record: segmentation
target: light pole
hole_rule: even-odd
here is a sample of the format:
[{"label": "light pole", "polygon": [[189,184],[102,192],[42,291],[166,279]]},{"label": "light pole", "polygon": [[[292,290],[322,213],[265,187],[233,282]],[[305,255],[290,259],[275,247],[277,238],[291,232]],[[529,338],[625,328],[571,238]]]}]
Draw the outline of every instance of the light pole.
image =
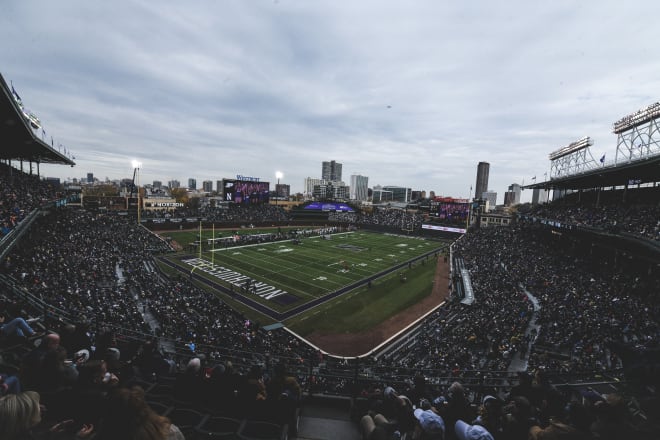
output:
[{"label": "light pole", "polygon": [[280,195],[279,192],[279,188],[280,180],[283,176],[282,172],[278,171],[277,171],[275,175],[277,179],[276,192],[276,205],[278,204],[278,200]]},{"label": "light pole", "polygon": [[137,181],[133,183],[136,185],[137,193],[137,218],[138,226],[141,222],[141,207],[139,180],[139,171],[142,164],[138,160],[133,160],[132,165],[134,169],[134,177]]}]

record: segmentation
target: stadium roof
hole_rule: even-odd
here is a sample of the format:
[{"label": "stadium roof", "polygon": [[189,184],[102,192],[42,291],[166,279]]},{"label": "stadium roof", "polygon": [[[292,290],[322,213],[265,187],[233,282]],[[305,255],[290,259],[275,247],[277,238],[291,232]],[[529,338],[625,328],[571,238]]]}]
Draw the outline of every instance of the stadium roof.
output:
[{"label": "stadium roof", "polygon": [[0,73],[0,140],[2,144],[0,151],[0,160],[21,160],[39,163],[47,163],[69,165],[74,166],[75,162],[51,147],[36,136],[15,99],[11,90]]},{"label": "stadium roof", "polygon": [[523,189],[572,189],[572,190],[604,187],[651,183],[660,181],[660,155],[654,156],[611,166],[599,168],[577,174],[556,178],[546,181],[524,186]]}]

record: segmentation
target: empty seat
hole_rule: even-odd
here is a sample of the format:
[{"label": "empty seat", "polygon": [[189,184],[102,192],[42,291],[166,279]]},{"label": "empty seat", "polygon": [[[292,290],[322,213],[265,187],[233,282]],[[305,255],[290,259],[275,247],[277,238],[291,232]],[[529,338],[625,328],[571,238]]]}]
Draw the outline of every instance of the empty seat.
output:
[{"label": "empty seat", "polygon": [[240,421],[232,418],[212,416],[204,419],[194,430],[196,435],[195,439],[208,439],[212,440],[229,439],[235,439],[239,428],[242,425]]},{"label": "empty seat", "polygon": [[172,410],[172,407],[166,404],[159,401],[152,401],[150,400],[146,402],[151,408],[153,410],[158,414],[161,415],[165,415]]},{"label": "empty seat", "polygon": [[268,422],[249,420],[244,420],[241,425],[237,434],[237,439],[248,440],[285,440],[289,437],[287,433],[288,429],[288,425],[280,425]]},{"label": "empty seat", "polygon": [[206,416],[194,410],[185,408],[173,408],[172,410],[165,414],[172,422],[174,424],[179,428],[186,438],[193,433],[195,427],[197,427],[203,420]]}]

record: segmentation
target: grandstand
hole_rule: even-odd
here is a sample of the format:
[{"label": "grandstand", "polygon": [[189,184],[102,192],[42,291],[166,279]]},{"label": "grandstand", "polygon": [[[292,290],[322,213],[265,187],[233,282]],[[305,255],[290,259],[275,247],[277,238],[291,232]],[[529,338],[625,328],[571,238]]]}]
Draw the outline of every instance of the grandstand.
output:
[{"label": "grandstand", "polygon": [[[5,144],[0,171],[0,222],[0,282],[5,324],[23,317],[32,329],[24,334],[2,334],[0,372],[6,385],[2,393],[17,392],[18,380],[23,390],[37,390],[48,410],[37,432],[65,419],[102,426],[110,418],[100,403],[123,387],[139,385],[152,410],[169,418],[188,439],[207,438],[361,438],[360,423],[365,415],[379,411],[391,421],[386,429],[413,432],[412,406],[434,405],[448,427],[461,417],[471,424],[480,413],[482,423],[500,439],[526,438],[531,426],[549,426],[551,418],[561,418],[571,429],[588,431],[634,438],[657,438],[660,409],[658,402],[660,258],[658,156],[619,165],[593,174],[587,172],[539,183],[536,187],[576,192],[545,206],[521,208],[513,226],[472,230],[452,245],[453,295],[449,302],[426,316],[376,354],[351,358],[337,358],[312,347],[279,325],[263,326],[184,276],[167,274],[157,263],[155,257],[173,252],[170,243],[151,231],[163,223],[138,222],[125,216],[68,206],[60,190],[39,180],[38,164],[47,161],[69,167],[74,163],[37,138],[20,114],[3,79],[0,114],[7,123],[0,125],[0,136]],[[393,233],[422,234],[420,215],[384,208],[370,213],[333,213],[324,219],[333,225]],[[296,224],[283,210],[258,206],[184,213],[185,217],[231,228],[246,223],[275,225]],[[591,425],[564,418],[567,403],[584,409]],[[487,418],[492,398],[499,404],[501,417]],[[36,176],[17,167],[17,162],[37,165]]]}]

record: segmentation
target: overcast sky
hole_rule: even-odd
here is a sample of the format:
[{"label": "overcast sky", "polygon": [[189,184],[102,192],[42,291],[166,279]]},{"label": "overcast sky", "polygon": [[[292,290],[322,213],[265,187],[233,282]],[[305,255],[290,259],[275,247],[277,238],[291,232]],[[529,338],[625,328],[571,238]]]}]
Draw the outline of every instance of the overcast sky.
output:
[{"label": "overcast sky", "polygon": [[[75,156],[76,167],[42,166],[42,174],[67,179],[92,173],[100,179],[132,176],[131,159],[142,161],[141,182],[195,179],[199,182],[246,175],[273,182],[278,170],[294,192],[302,191],[304,177],[320,177],[322,160],[335,160],[343,164],[343,179],[349,184],[351,173],[369,176],[369,185],[398,185],[455,197],[467,197],[475,182],[478,161],[491,163],[489,187],[498,192],[498,204],[509,184],[542,180],[549,167],[548,153],[586,135],[594,138],[593,155],[614,158],[617,137],[611,131],[613,121],[660,100],[660,1],[554,1],[288,0],[144,1],[32,0],[3,2],[0,8],[0,73],[14,86],[26,106],[41,118],[48,142],[51,136]],[[523,200],[531,198],[531,191],[524,192]]]}]

